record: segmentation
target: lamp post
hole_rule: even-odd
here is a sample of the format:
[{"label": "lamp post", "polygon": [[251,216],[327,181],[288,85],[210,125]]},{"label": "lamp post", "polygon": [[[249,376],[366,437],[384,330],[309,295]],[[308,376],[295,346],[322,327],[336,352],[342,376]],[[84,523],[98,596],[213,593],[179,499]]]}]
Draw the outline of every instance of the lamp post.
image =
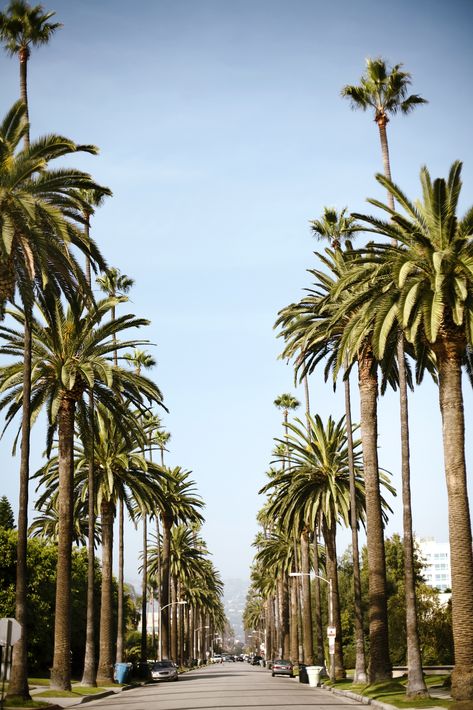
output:
[{"label": "lamp post", "polygon": [[162,646],[161,631],[162,611],[168,607],[175,605],[184,605],[188,603],[187,601],[180,600],[172,602],[167,604],[160,608],[158,618],[158,631],[159,641],[158,646],[159,652],[159,656],[158,660],[162,661]]},{"label": "lamp post", "polygon": [[288,575],[294,577],[313,576],[327,583],[329,586],[328,605],[329,619],[327,634],[329,641],[330,669],[329,675],[332,682],[335,678],[335,647],[336,629],[334,625],[333,612],[333,591],[332,580],[316,574],[311,575],[310,573],[292,572]]},{"label": "lamp post", "polygon": [[197,643],[198,641],[197,632],[198,632],[204,629],[209,629],[210,627],[209,625],[205,625],[194,629],[194,652],[196,655],[198,661],[202,660],[199,658],[200,652],[200,645],[199,643],[199,648]]}]

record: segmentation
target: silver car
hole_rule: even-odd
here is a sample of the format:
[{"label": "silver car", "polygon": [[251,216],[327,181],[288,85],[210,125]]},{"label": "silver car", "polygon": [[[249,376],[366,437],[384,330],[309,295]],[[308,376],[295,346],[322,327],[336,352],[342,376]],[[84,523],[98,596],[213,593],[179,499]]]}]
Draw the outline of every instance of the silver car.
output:
[{"label": "silver car", "polygon": [[150,664],[150,668],[151,678],[154,681],[178,681],[178,671],[175,665],[172,661],[168,660],[163,660],[161,661],[157,661]]}]

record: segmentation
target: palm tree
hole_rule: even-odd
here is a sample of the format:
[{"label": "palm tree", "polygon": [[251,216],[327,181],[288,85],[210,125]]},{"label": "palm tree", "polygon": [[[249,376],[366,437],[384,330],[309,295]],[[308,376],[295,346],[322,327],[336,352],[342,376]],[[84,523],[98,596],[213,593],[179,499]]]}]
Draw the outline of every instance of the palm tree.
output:
[{"label": "palm tree", "polygon": [[417,94],[407,95],[411,81],[411,76],[408,72],[402,71],[402,64],[397,64],[390,69],[383,58],[367,58],[365,74],[361,77],[359,85],[347,85],[341,89],[341,96],[349,99],[354,109],[360,108],[364,111],[370,109],[374,111],[374,119],[378,127],[381,145],[385,177],[391,178],[389,154],[386,127],[390,119],[389,116],[398,113],[407,114],[414,110],[418,105],[428,102]]},{"label": "palm tree", "polygon": [[[386,349],[386,334],[390,332],[394,320],[398,318],[408,341],[417,345],[419,353],[428,349],[435,359],[439,388],[439,397],[443,428],[444,461],[449,507],[449,529],[452,571],[452,612],[455,655],[455,667],[452,677],[452,696],[459,700],[472,700],[473,693],[473,556],[464,449],[464,416],[461,373],[467,348],[473,341],[473,281],[470,264],[473,253],[473,207],[468,210],[462,220],[456,214],[461,187],[461,162],[454,162],[447,180],[439,178],[433,181],[425,167],[421,169],[422,202],[412,203],[393,182],[379,174],[377,181],[391,193],[403,210],[403,215],[376,200],[369,201],[389,214],[389,221],[363,215],[356,216],[368,226],[368,231],[388,236],[401,246],[375,244],[366,256],[369,264],[379,265],[374,285],[372,268],[365,270],[366,296],[377,315],[378,348],[380,356]],[[381,287],[384,292],[373,293]]]},{"label": "palm tree", "polygon": [[163,482],[163,488],[164,504],[159,506],[162,520],[162,580],[160,597],[161,601],[161,636],[159,640],[162,654],[168,658],[170,651],[169,616],[170,588],[171,540],[171,528],[179,522],[192,523],[202,523],[204,519],[199,511],[203,506],[202,498],[194,493],[195,483],[189,477],[191,472],[185,470],[180,467],[169,468],[165,467],[160,469],[167,474]]},{"label": "palm tree", "polygon": [[[94,413],[94,422],[78,417],[78,437],[83,442],[76,444],[74,454],[75,469],[74,482],[74,499],[83,502],[89,497],[88,486],[88,470],[90,454],[93,448],[97,513],[100,512],[102,535],[102,585],[98,679],[101,684],[113,682],[113,600],[112,573],[113,527],[117,501],[124,500],[130,515],[134,516],[136,507],[151,510],[161,499],[160,474],[157,466],[143,455],[142,450],[146,441],[146,432],[141,428],[140,420],[135,417],[135,412],[124,412],[126,433],[122,421],[118,424],[113,415],[100,405]],[[58,492],[58,461],[56,456],[35,475],[40,476],[40,484],[46,488],[40,500],[49,500]]]},{"label": "palm tree", "polygon": [[[356,508],[356,496],[353,451],[350,379],[348,375],[344,379],[346,429],[347,427],[348,460],[350,475],[350,522],[352,538],[353,577],[354,591],[355,625],[355,645],[356,653],[354,679],[354,683],[366,683],[366,664],[364,644],[363,616],[361,594],[361,578],[359,560],[358,529],[358,518]],[[356,231],[356,222],[352,216],[347,214],[347,208],[342,209],[340,213],[334,208],[325,207],[322,218],[311,222],[311,228],[315,237],[322,240],[328,240],[334,250],[340,250],[342,241],[348,241]],[[292,316],[292,305],[280,312],[280,316],[288,322]],[[304,576],[303,579],[308,587],[308,577]],[[297,309],[295,317],[301,316]]]},{"label": "palm tree", "polygon": [[[119,508],[118,536],[119,540],[118,545],[118,610],[116,656],[116,662],[123,662],[124,634],[124,611],[123,607],[124,601],[124,506],[121,499],[118,504]],[[122,273],[116,268],[112,267],[106,271],[106,273],[97,278],[97,283],[103,292],[105,292],[110,297],[122,297],[126,296],[134,284],[134,280]],[[116,348],[113,354],[115,366],[118,366],[118,356]],[[111,319],[115,321],[116,315],[115,306],[111,311]]]},{"label": "palm tree", "polygon": [[[410,483],[410,457],[408,411],[407,378],[403,336],[399,334],[397,346],[399,377],[401,445],[401,464],[403,507],[403,538],[405,562],[405,583],[408,678],[405,694],[409,697],[429,697],[423,674],[417,618],[414,564],[414,548]],[[361,79],[359,86],[345,86],[342,90],[342,95],[350,99],[353,107],[365,110],[369,108],[374,109],[374,119],[378,126],[382,153],[385,177],[391,180],[391,170],[386,127],[390,116],[399,112],[406,114],[427,101],[418,95],[407,95],[412,75],[401,70],[401,63],[390,70],[381,58],[373,60],[368,59],[365,74]],[[388,191],[388,205],[394,210],[394,196]]]},{"label": "palm tree", "polygon": [[[344,677],[341,635],[336,549],[336,526],[339,519],[348,526],[350,503],[350,474],[346,427],[343,419],[336,423],[330,417],[325,427],[319,416],[308,418],[308,424],[304,425],[298,420],[289,426],[290,465],[288,471],[277,477],[262,490],[267,491],[274,487],[276,494],[269,507],[269,512],[280,517],[281,523],[289,529],[301,530],[307,525],[314,529],[318,517],[320,517],[327,555],[326,563],[327,575],[332,584],[334,620],[337,631],[335,650],[335,667],[331,673],[332,678]],[[361,462],[360,441],[354,443],[354,455],[356,486],[357,508],[362,521],[364,520],[365,501]]]},{"label": "palm tree", "polygon": [[[52,688],[70,690],[70,576],[72,529],[73,453],[75,410],[83,406],[83,395],[86,387],[93,387],[98,401],[102,401],[111,412],[123,417],[123,401],[127,400],[140,409],[145,409],[144,397],[161,405],[162,397],[156,385],[145,378],[110,364],[109,357],[115,348],[135,347],[143,342],[134,340],[117,342],[113,337],[129,328],[146,325],[148,321],[128,315],[104,324],[100,322],[119,299],[103,299],[90,311],[84,310],[84,298],[78,294],[66,312],[54,293],[47,293],[40,301],[38,307],[44,322],[32,319],[32,415],[33,421],[42,407],[46,405],[49,423],[48,432],[48,451],[51,447],[54,430],[58,432],[59,499],[59,531],[55,629],[55,648],[51,680]],[[0,372],[0,391],[7,392],[0,404],[1,408],[8,407],[6,418],[8,425],[21,408],[23,334],[11,328],[1,327],[0,331],[7,343],[0,351],[21,358]],[[24,312],[17,310],[10,313],[20,325],[24,325]]]},{"label": "palm tree", "polygon": [[379,487],[379,469],[377,447],[377,418],[378,364],[384,366],[382,389],[389,382],[393,384],[397,382],[397,371],[394,363],[380,363],[375,358],[371,341],[373,313],[367,311],[365,320],[361,321],[349,316],[346,311],[347,291],[338,287],[341,279],[352,272],[355,264],[355,256],[349,243],[346,251],[325,248],[325,255],[317,254],[325,270],[308,270],[315,278],[316,287],[309,290],[309,295],[298,304],[294,304],[281,314],[277,324],[282,325],[282,334],[288,342],[282,356],[297,357],[295,363],[296,374],[310,374],[323,359],[328,358],[325,370],[326,377],[332,370],[335,378],[340,369],[344,368],[348,377],[354,362],[358,364],[358,380],[360,395],[360,417],[366,491],[366,504],[369,580],[370,656],[369,676],[371,681],[390,677],[390,667],[388,635],[386,573],[381,499]]},{"label": "palm tree", "polygon": [[[72,243],[104,267],[101,255],[93,243],[86,244],[77,225],[80,221],[80,211],[73,195],[74,189],[98,187],[86,173],[69,169],[51,170],[48,165],[56,158],[81,150],[96,152],[93,146],[78,146],[62,136],[51,136],[40,139],[20,150],[20,142],[28,137],[28,126],[25,103],[17,102],[10,110],[0,126],[0,160],[3,166],[0,178],[2,223],[0,241],[0,318],[2,318],[6,302],[13,299],[17,288],[26,313],[23,362],[24,378],[20,476],[18,555],[16,597],[16,617],[26,629],[26,557],[29,463],[31,336],[28,324],[35,290],[45,288],[46,282],[69,295],[79,288],[86,290],[86,282],[69,248]],[[15,648],[9,695],[28,698],[27,669],[27,638],[26,631]]]},{"label": "palm tree", "polygon": [[[53,23],[47,22],[55,15],[54,11],[45,13],[41,5],[32,6],[24,0],[11,0],[5,12],[0,14],[0,37],[10,55],[18,55],[20,70],[20,95],[26,109],[26,118],[29,124],[28,107],[27,76],[27,66],[31,51],[31,46],[37,47],[48,43],[55,31],[61,27],[62,23]],[[29,128],[25,140],[25,147],[29,146]]]}]

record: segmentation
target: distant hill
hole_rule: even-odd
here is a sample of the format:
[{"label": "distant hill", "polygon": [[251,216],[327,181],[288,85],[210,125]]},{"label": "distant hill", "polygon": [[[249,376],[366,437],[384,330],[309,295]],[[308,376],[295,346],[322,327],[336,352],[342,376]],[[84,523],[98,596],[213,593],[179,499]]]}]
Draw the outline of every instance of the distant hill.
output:
[{"label": "distant hill", "polygon": [[224,582],[224,604],[226,616],[234,630],[236,639],[243,641],[244,638],[242,617],[246,601],[246,597],[249,586],[249,581],[241,579],[226,579]]}]

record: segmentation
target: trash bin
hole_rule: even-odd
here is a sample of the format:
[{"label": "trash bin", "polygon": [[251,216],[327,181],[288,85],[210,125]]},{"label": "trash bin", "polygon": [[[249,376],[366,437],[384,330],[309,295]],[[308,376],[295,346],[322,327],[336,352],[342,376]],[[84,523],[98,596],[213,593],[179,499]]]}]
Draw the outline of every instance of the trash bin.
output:
[{"label": "trash bin", "polygon": [[308,684],[310,682],[309,681],[306,664],[300,663],[299,666],[299,682],[302,683]]},{"label": "trash bin", "polygon": [[127,682],[128,678],[129,678],[132,665],[131,663],[116,663],[114,670],[114,680],[118,683],[122,684]]},{"label": "trash bin", "polygon": [[307,672],[309,685],[312,687],[317,687],[320,682],[320,674],[323,668],[319,666],[307,666],[306,669]]}]

